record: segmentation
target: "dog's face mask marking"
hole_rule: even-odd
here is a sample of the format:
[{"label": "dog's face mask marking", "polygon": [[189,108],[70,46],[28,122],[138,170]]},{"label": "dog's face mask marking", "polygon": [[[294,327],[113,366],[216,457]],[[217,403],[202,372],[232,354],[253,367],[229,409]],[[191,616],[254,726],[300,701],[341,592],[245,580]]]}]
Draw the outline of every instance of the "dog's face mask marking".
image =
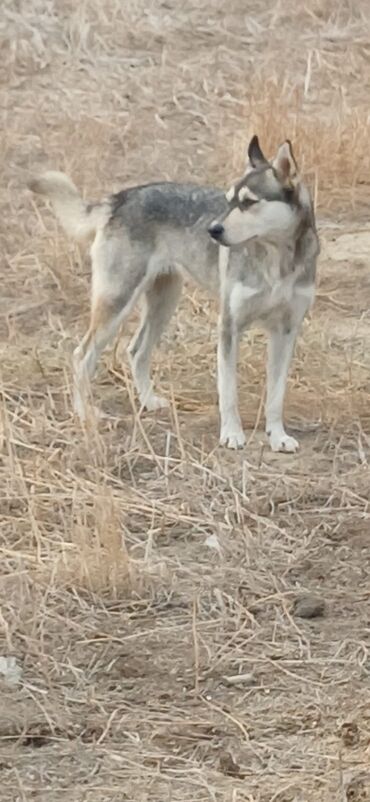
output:
[{"label": "dog's face mask marking", "polygon": [[278,240],[292,230],[296,220],[298,173],[290,142],[285,142],[278,150],[276,157],[272,163],[268,162],[261,151],[257,137],[253,137],[248,148],[248,160],[247,171],[241,180],[225,194],[229,206],[223,218],[213,222],[209,229],[211,237],[226,246],[239,245],[253,238]]}]

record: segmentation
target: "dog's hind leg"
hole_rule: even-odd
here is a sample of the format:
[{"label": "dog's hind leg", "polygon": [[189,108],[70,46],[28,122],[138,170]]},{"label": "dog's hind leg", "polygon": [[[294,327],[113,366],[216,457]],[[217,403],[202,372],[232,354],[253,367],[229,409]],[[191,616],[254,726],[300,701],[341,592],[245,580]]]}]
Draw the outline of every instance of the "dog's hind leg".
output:
[{"label": "dog's hind leg", "polygon": [[155,410],[168,406],[168,401],[154,394],[150,374],[150,365],[151,355],[153,350],[176,308],[182,290],[182,280],[179,274],[172,272],[159,274],[146,290],[144,296],[144,306],[140,324],[129,347],[129,352],[134,380],[141,404],[149,410]]},{"label": "dog's hind leg", "polygon": [[90,382],[95,372],[98,360],[102,352],[116,334],[122,321],[122,313],[118,314],[117,310],[107,301],[99,300],[92,309],[89,329],[79,345],[75,350],[73,356],[74,392],[74,411],[82,421],[86,419],[87,409],[87,402],[90,389]]},{"label": "dog's hind leg", "polygon": [[83,421],[86,417],[87,401],[91,380],[94,374],[100,354],[117,333],[123,321],[127,316],[144,288],[146,279],[146,264],[141,255],[134,260],[122,257],[122,244],[119,240],[113,241],[98,235],[92,248],[92,296],[90,326],[80,345],[75,349],[73,357],[74,375],[74,410]]}]

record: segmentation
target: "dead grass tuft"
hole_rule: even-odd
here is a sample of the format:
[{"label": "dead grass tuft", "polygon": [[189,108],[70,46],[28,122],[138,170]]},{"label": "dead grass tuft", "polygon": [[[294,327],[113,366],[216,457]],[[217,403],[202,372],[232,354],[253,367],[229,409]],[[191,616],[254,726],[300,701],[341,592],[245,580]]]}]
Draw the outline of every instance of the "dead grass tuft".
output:
[{"label": "dead grass tuft", "polygon": [[132,569],[124,538],[123,528],[117,515],[111,495],[108,488],[104,496],[97,497],[92,505],[78,511],[74,517],[70,543],[63,541],[62,552],[53,569],[53,581],[58,585],[71,586],[104,595],[108,593],[111,598],[115,599],[129,592],[133,582]]}]

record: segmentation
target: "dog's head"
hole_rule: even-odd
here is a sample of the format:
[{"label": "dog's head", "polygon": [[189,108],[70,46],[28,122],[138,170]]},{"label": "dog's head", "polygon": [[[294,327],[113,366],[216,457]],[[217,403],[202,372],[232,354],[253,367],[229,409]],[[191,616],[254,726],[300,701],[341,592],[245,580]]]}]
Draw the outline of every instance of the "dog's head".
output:
[{"label": "dog's head", "polygon": [[293,234],[299,222],[300,196],[300,182],[297,165],[293,153],[291,143],[287,140],[279,148],[275,158],[271,163],[267,160],[261,150],[257,136],[254,136],[249,144],[247,169],[245,175],[226,194],[228,207],[223,216],[213,222],[209,228],[209,232],[212,238],[221,244],[230,247],[244,243],[253,238],[276,241]]}]

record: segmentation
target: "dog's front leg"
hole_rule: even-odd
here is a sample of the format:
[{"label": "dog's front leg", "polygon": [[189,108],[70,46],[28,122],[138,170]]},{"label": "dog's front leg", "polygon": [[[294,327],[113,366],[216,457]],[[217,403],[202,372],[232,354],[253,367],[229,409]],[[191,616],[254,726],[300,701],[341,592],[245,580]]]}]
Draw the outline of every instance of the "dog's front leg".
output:
[{"label": "dog's front leg", "polygon": [[228,302],[225,298],[219,321],[219,335],[217,356],[218,372],[218,390],[221,424],[220,443],[234,449],[241,447],[246,443],[238,408],[237,389],[237,367],[239,335],[228,310]]},{"label": "dog's front leg", "polygon": [[297,326],[288,331],[279,328],[270,331],[268,346],[266,417],[266,432],[269,438],[271,447],[273,451],[295,452],[300,444],[285,432],[283,420],[283,407],[288,373],[294,350],[295,343],[298,332]]}]

